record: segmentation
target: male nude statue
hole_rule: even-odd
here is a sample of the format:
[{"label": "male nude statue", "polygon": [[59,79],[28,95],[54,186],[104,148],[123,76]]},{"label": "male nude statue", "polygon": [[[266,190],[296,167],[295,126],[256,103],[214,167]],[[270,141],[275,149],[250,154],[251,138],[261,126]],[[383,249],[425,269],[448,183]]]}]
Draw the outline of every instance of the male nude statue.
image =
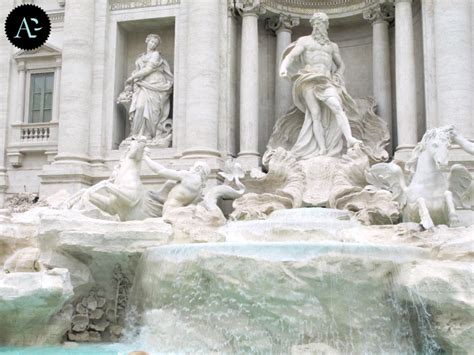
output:
[{"label": "male nude statue", "polygon": [[208,177],[210,173],[210,169],[207,163],[198,161],[188,170],[177,170],[169,169],[158,163],[153,161],[149,156],[145,154],[144,159],[145,162],[156,174],[170,180],[165,183],[164,189],[170,188],[166,192],[167,194],[163,202],[163,216],[172,209],[180,207],[184,207],[197,202],[202,196],[203,191],[206,185]]},{"label": "male nude statue", "polygon": [[[301,37],[284,52],[280,68],[280,76],[295,79],[293,90],[293,97],[295,104],[305,115],[305,122],[293,150],[302,158],[320,155],[331,155],[331,150],[335,151],[335,145],[341,143],[340,131],[344,135],[348,148],[361,141],[353,137],[347,116],[344,110],[344,100],[354,101],[347,95],[344,99],[340,96],[345,92],[343,77],[345,68],[337,45],[329,40],[327,32],[329,24],[328,16],[323,13],[315,13],[310,20],[313,30],[312,35]],[[332,132],[328,135],[328,129],[339,133]],[[337,125],[330,123],[335,120]],[[333,66],[336,70],[332,71]]]}]

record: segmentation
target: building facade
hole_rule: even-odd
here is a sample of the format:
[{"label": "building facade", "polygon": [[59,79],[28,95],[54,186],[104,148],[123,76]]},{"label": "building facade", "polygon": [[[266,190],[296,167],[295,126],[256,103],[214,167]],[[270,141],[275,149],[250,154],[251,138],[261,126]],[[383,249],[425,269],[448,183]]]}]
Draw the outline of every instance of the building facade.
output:
[{"label": "building facade", "polygon": [[[247,169],[258,166],[277,117],[285,113],[292,104],[291,84],[277,75],[281,53],[293,41],[312,32],[308,20],[315,11],[325,11],[330,17],[329,37],[339,45],[346,66],[345,77],[346,87],[353,97],[374,97],[377,103],[377,114],[387,122],[392,138],[389,150],[396,158],[405,159],[427,129],[452,124],[468,139],[474,139],[473,104],[474,4],[467,0],[402,0],[41,0],[27,1],[5,0],[0,2],[0,19],[2,23],[15,6],[25,2],[36,4],[46,10],[52,22],[51,35],[45,45],[33,51],[21,51],[11,45],[2,32],[0,40],[0,206],[9,195],[21,192],[34,192],[45,196],[63,189],[73,192],[107,178],[123,153],[130,130],[127,113],[116,100],[124,88],[124,82],[133,70],[137,58],[146,48],[145,40],[148,34],[155,33],[161,37],[160,53],[168,61],[174,77],[170,113],[172,133],[170,147],[150,146],[151,157],[175,168],[187,168],[197,159],[206,160],[215,172],[228,157],[236,157]],[[457,147],[452,147],[450,161],[463,164],[474,172],[474,158]],[[143,181],[150,186],[157,186],[163,182],[143,167]]]}]

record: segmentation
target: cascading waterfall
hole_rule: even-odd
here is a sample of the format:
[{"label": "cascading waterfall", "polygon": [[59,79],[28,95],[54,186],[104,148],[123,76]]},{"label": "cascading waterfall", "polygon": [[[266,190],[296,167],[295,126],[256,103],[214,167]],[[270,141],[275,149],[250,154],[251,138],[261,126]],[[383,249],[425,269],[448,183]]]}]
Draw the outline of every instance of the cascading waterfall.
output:
[{"label": "cascading waterfall", "polygon": [[396,280],[401,265],[424,257],[423,251],[413,247],[394,247],[332,242],[307,243],[303,242],[283,243],[234,243],[179,245],[166,246],[149,249],[144,255],[138,268],[131,295],[131,302],[141,315],[138,333],[140,346],[148,351],[175,352],[289,353],[295,344],[322,343],[342,353],[375,354],[383,353],[426,354],[442,354],[430,324],[429,313],[421,300],[411,293],[411,301],[400,296]]}]

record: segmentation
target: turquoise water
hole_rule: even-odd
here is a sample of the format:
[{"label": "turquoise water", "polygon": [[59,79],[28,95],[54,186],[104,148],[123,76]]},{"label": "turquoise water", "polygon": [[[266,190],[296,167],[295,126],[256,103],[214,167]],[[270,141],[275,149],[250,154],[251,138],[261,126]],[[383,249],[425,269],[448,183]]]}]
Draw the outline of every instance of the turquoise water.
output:
[{"label": "turquoise water", "polygon": [[124,344],[111,344],[109,345],[81,345],[74,347],[55,346],[49,347],[41,346],[43,347],[0,347],[0,354],[5,355],[92,355],[124,355],[133,350],[139,350],[137,349],[124,349]]}]

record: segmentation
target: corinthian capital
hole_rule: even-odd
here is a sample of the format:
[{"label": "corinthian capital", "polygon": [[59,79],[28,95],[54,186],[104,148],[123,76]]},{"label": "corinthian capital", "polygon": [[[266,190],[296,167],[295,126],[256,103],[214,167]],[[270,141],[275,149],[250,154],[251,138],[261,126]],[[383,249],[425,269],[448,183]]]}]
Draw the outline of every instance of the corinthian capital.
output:
[{"label": "corinthian capital", "polygon": [[265,11],[264,7],[260,4],[260,0],[238,0],[235,4],[235,6],[237,10],[240,14],[242,16],[250,15],[254,15],[258,16],[263,14],[266,12]]},{"label": "corinthian capital", "polygon": [[299,25],[300,21],[300,19],[299,18],[284,14],[280,14],[279,16],[275,16],[267,20],[266,25],[267,29],[269,29],[275,32],[281,31],[284,30],[291,31],[292,28]]},{"label": "corinthian capital", "polygon": [[392,21],[394,17],[393,4],[389,3],[380,3],[363,12],[363,18],[373,23],[382,22],[387,22]]}]

